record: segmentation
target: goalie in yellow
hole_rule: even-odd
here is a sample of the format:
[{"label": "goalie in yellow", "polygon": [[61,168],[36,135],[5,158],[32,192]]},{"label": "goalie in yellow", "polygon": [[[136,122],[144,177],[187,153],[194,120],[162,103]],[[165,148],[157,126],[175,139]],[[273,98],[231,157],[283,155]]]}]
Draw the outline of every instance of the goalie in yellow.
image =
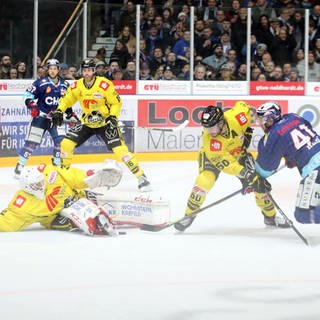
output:
[{"label": "goalie in yellow", "polygon": [[60,126],[63,122],[63,115],[69,107],[72,107],[78,100],[82,109],[80,122],[71,127],[66,136],[61,143],[61,156],[62,166],[66,167],[70,166],[75,148],[81,145],[92,136],[96,135],[102,139],[106,145],[108,149],[113,151],[117,157],[123,161],[129,169],[138,179],[138,187],[140,191],[151,191],[151,185],[133,154],[130,153],[119,128],[118,121],[122,105],[122,101],[112,82],[106,78],[95,75],[95,65],[93,59],[87,59],[82,62],[81,68],[83,77],[71,84],[52,116],[53,125]]},{"label": "goalie in yellow", "polygon": [[43,164],[36,167],[24,167],[19,178],[20,188],[15,194],[5,209],[0,212],[0,232],[13,232],[25,229],[31,225],[37,223],[48,229],[65,230],[67,231],[76,229],[88,235],[114,235],[113,223],[107,214],[100,207],[90,200],[94,200],[95,193],[84,188],[108,187],[107,188],[116,186],[120,182],[122,175],[122,170],[114,160],[107,160],[101,168],[97,170],[83,170],[72,167],[68,169],[56,166]]},{"label": "goalie in yellow", "polygon": [[[203,128],[202,139],[202,146],[199,151],[198,159],[199,169],[199,173],[189,196],[185,213],[187,217],[196,210],[200,208],[204,202],[207,194],[213,187],[221,172],[233,175],[239,178],[242,183],[243,187],[242,193],[245,194],[254,191],[256,202],[264,217],[264,224],[279,227],[289,227],[289,225],[276,216],[276,212],[273,204],[266,192],[271,191],[271,186],[268,181],[262,178],[256,173],[253,156],[247,152],[251,140],[253,129],[250,128],[250,108],[244,101],[238,101],[232,108],[224,112],[220,107],[212,106],[206,107],[201,116],[201,124]],[[191,225],[195,217],[191,217],[173,225],[177,230],[183,231]]]}]

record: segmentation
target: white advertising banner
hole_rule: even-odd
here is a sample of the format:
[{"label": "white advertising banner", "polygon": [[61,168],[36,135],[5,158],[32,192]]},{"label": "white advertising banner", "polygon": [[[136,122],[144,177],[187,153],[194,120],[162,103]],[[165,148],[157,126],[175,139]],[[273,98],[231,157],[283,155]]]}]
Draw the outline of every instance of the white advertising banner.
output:
[{"label": "white advertising banner", "polygon": [[247,95],[248,93],[248,86],[246,81],[194,81],[193,84],[193,93],[196,94],[204,94],[225,95]]},{"label": "white advertising banner", "polygon": [[180,95],[190,95],[191,91],[191,85],[190,81],[166,81],[140,80],[138,83],[138,94],[159,95],[159,94]]}]

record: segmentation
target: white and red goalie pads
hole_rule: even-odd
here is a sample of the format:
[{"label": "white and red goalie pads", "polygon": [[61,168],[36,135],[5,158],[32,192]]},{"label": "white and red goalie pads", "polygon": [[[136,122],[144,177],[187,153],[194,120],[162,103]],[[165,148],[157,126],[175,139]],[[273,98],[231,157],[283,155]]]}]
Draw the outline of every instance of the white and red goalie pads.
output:
[{"label": "white and red goalie pads", "polygon": [[114,226],[112,220],[108,216],[106,212],[91,201],[85,198],[81,198],[72,204],[68,207],[63,209],[59,214],[68,218],[72,221],[75,226],[88,235],[114,235]]},{"label": "white and red goalie pads", "polygon": [[120,225],[139,226],[143,224],[160,225],[167,223],[170,219],[170,209],[169,202],[154,192],[151,192],[147,194],[130,190],[109,190],[98,195],[97,198],[98,205],[104,209],[116,225]]}]

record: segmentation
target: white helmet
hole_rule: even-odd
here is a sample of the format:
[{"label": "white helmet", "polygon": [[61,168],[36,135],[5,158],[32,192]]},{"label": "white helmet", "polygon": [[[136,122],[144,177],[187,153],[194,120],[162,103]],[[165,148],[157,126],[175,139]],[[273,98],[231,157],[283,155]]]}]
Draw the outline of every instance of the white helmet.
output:
[{"label": "white helmet", "polygon": [[25,192],[35,196],[40,199],[44,199],[45,195],[45,180],[44,176],[37,168],[33,167],[26,167],[22,169],[21,175],[19,181],[21,189],[25,191]]},{"label": "white helmet", "polygon": [[257,113],[258,121],[260,124],[264,129],[266,131],[276,122],[280,120],[282,116],[281,113],[281,109],[280,105],[276,102],[267,102],[263,104],[257,109]]}]

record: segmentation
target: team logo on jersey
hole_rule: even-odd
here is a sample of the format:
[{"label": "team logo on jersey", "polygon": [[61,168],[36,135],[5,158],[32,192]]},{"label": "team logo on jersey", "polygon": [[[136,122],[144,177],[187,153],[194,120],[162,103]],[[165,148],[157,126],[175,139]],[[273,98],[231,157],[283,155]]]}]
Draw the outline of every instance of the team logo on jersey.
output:
[{"label": "team logo on jersey", "polygon": [[46,197],[45,202],[46,200],[46,205],[49,211],[53,211],[53,210],[56,206],[58,203],[58,201],[55,196],[60,192],[62,188],[61,186],[56,186],[51,193]]},{"label": "team logo on jersey", "polygon": [[108,89],[109,85],[106,81],[101,81],[100,85],[98,86],[105,91]]},{"label": "team logo on jersey", "polygon": [[103,95],[101,93],[97,92],[93,94],[93,97],[99,99],[103,98]]},{"label": "team logo on jersey", "polygon": [[23,206],[23,205],[26,201],[26,198],[21,195],[18,195],[14,202],[13,201],[13,205],[19,208]]},{"label": "team logo on jersey", "polygon": [[57,171],[51,171],[48,178],[48,183],[50,184],[54,184],[54,183],[56,180],[58,175]]},{"label": "team logo on jersey", "polygon": [[241,126],[247,123],[248,122],[248,118],[246,116],[244,112],[242,112],[238,114],[235,117],[237,120],[240,126],[241,124]]},{"label": "team logo on jersey", "polygon": [[77,81],[76,81],[72,83],[70,87],[71,89],[75,89],[77,86]]},{"label": "team logo on jersey", "polygon": [[50,86],[47,86],[45,92],[46,94],[47,92],[47,94],[51,92],[51,90],[52,90]]},{"label": "team logo on jersey", "polygon": [[210,142],[210,150],[213,151],[221,151],[222,147],[222,145],[221,141],[215,139],[211,139]]},{"label": "team logo on jersey", "polygon": [[93,99],[84,99],[83,101],[83,105],[85,109],[89,109],[90,107],[90,105],[96,105],[97,103],[97,101]]},{"label": "team logo on jersey", "polygon": [[43,164],[38,165],[37,170],[41,172],[43,172],[46,167],[46,164],[42,163]]}]

